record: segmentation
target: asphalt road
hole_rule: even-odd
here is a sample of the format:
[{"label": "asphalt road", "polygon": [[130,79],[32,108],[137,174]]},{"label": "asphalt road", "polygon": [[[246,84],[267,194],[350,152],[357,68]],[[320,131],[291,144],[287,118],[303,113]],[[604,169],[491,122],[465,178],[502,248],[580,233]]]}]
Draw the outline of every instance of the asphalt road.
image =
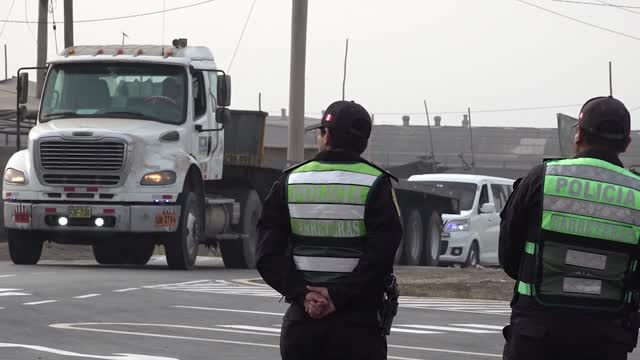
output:
[{"label": "asphalt road", "polygon": [[[154,259],[153,264],[142,267],[111,267],[99,266],[87,261],[43,262],[36,266],[17,266],[0,261],[0,359],[97,359],[120,360],[226,359],[279,359],[279,325],[287,305],[279,302],[279,295],[253,279],[258,277],[255,271],[226,270],[218,259],[204,259],[193,272],[168,271],[161,260]],[[500,359],[503,343],[500,329],[508,320],[508,306],[505,302],[424,298],[403,298],[401,308],[394,324],[393,334],[388,338],[390,359],[447,359]],[[630,359],[640,359],[637,354]]]}]

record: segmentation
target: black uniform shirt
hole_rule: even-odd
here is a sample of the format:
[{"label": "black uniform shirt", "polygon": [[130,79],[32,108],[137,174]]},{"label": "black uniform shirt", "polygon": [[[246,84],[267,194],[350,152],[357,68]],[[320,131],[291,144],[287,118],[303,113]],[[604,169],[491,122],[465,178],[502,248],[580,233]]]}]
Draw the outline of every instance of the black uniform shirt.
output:
[{"label": "black uniform shirt", "polygon": [[[357,313],[361,310],[369,315],[380,305],[385,277],[392,272],[394,257],[402,236],[402,229],[397,209],[393,197],[390,176],[384,176],[371,189],[365,211],[365,224],[367,231],[364,253],[350,276],[339,283],[328,286],[330,296],[336,308],[336,313]],[[290,240],[291,232],[289,212],[286,200],[286,177],[289,173],[285,173],[274,185],[264,204],[262,217],[258,224],[259,238],[257,248],[257,268],[264,280],[300,310],[304,308],[304,300],[307,293],[305,280],[295,266],[290,250]],[[340,163],[367,162],[355,154],[339,151],[326,151],[318,154],[314,160],[319,161]],[[299,315],[305,315],[303,310]]]}]

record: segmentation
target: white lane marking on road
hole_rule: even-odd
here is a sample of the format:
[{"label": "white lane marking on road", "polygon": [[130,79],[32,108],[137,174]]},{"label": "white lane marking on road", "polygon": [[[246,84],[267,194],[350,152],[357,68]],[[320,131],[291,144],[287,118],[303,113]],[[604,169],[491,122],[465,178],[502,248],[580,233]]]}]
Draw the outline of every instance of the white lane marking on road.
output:
[{"label": "white lane marking on road", "polygon": [[17,275],[11,274],[7,274],[3,275],[0,275],[0,278],[14,277]]},{"label": "white lane marking on road", "polygon": [[235,309],[214,308],[204,307],[189,306],[179,305],[175,305],[174,308],[194,309],[197,310],[215,311],[228,312],[233,312],[253,314],[271,315],[278,316],[282,316],[285,314],[283,313],[266,312],[258,311],[243,310]]},{"label": "white lane marking on road", "polygon": [[279,329],[275,329],[267,327],[250,326],[244,325],[220,325],[221,327],[228,328],[236,329],[251,330],[256,331],[271,332],[278,333],[278,334],[282,331]]},{"label": "white lane marking on road", "polygon": [[141,289],[139,288],[126,288],[124,289],[120,289],[112,291],[115,292],[120,293],[127,292]]},{"label": "white lane marking on road", "polygon": [[440,334],[443,332],[430,331],[420,330],[406,329],[394,327],[391,328],[391,333],[403,333],[422,334]]},{"label": "white lane marking on road", "polygon": [[178,360],[180,359],[164,357],[144,355],[121,353],[116,353],[111,356],[105,356],[85,354],[51,348],[42,346],[22,344],[6,343],[0,343],[0,348],[20,348],[54,354],[69,357],[73,357],[108,360]]},{"label": "white lane marking on road", "polygon": [[14,292],[1,292],[0,295],[0,297],[13,296],[29,296],[32,295],[28,293]]},{"label": "white lane marking on road", "polygon": [[438,352],[463,355],[480,356],[502,358],[502,354],[493,354],[474,352],[470,352],[458,350],[442,349],[435,348],[417,347],[411,346],[395,345],[389,344],[388,347],[391,348],[395,348],[411,350],[417,350],[429,352]]},{"label": "white lane marking on road", "polygon": [[43,300],[45,301],[40,301],[24,303],[23,305],[31,306],[44,304],[53,303],[57,302],[57,300]]},{"label": "white lane marking on road", "polygon": [[233,281],[246,285],[251,286],[255,286],[267,288],[270,288],[270,286],[266,284],[261,283],[255,281],[262,281],[262,278],[253,278],[249,279],[237,279]]},{"label": "white lane marking on road", "polygon": [[[61,329],[108,333],[127,335],[133,335],[151,337],[165,338],[209,342],[253,346],[279,349],[279,345],[237,341],[183,336],[127,331],[112,330],[92,328],[85,326],[104,325],[122,325],[168,327],[189,328],[198,328],[196,327],[160,324],[105,323],[63,323],[61,324],[51,324],[50,327]],[[387,347],[394,348],[423,351],[428,352],[436,352],[474,356],[497,357],[499,358],[503,355],[472,352],[468,352],[459,350],[444,349],[395,345],[391,344]],[[202,328],[217,331],[221,329],[207,328]],[[279,336],[274,334],[272,336]]]},{"label": "white lane marking on road", "polygon": [[[199,330],[215,332],[239,333],[246,334],[258,335],[271,336],[280,336],[275,334],[262,332],[258,332],[246,330],[241,330],[227,329],[220,327],[205,327],[184,325],[164,324],[136,323],[79,323],[70,325],[100,325],[115,326],[148,327],[171,328],[182,329]],[[95,331],[98,331],[103,329],[99,329]],[[67,323],[62,325],[68,325]],[[50,325],[54,327],[56,326]]]},{"label": "white lane marking on road", "polygon": [[504,326],[491,325],[477,324],[450,324],[453,326],[459,326],[468,327],[485,329],[498,330],[503,330]]},{"label": "white lane marking on road", "polygon": [[[164,338],[187,340],[191,340],[207,342],[222,343],[240,345],[258,346],[261,347],[275,348],[279,349],[279,345],[266,344],[217,339],[193,337],[173,335],[159,334],[128,331],[124,331],[101,329],[82,327],[80,326],[103,325],[127,325],[127,323],[69,323],[65,324],[51,324],[50,327],[61,329],[108,333],[127,335],[136,335],[140,336]],[[165,327],[177,327],[174,325],[152,324],[128,324],[131,325],[145,325]],[[230,332],[236,332],[238,331],[228,330]],[[214,329],[217,330],[225,330],[223,329]],[[194,327],[186,327],[190,329]],[[214,328],[206,328],[210,330]]]},{"label": "white lane marking on road", "polygon": [[153,288],[164,287],[175,286],[188,285],[202,283],[206,282],[210,282],[212,280],[205,279],[203,280],[197,280],[179,283],[160,284],[143,286],[145,288]]},{"label": "white lane marking on road", "polygon": [[430,330],[438,330],[456,332],[462,332],[480,334],[498,333],[497,331],[481,330],[473,329],[469,329],[457,327],[441,326],[424,325],[410,324],[404,325],[397,325],[397,326],[414,328]]},{"label": "white lane marking on road", "polygon": [[90,298],[94,297],[101,296],[101,294],[88,294],[86,295],[85,295],[73,297],[75,299],[83,299]]}]

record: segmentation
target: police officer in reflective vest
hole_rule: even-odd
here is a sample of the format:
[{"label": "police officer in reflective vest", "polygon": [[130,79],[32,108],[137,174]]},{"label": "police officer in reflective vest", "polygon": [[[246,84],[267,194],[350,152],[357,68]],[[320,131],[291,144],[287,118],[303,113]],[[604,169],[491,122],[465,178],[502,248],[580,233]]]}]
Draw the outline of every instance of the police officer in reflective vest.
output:
[{"label": "police officer in reflective vest", "polygon": [[503,331],[506,340],[504,359],[610,359],[625,359],[637,344],[638,328],[637,316],[639,300],[638,268],[640,229],[640,177],[624,168],[618,156],[630,145],[630,114],[622,102],[611,97],[598,97],[588,101],[581,109],[575,135],[576,158],[550,161],[534,168],[517,186],[502,213],[499,253],[500,263],[508,275],[516,280],[510,324]]},{"label": "police officer in reflective vest", "polygon": [[286,170],[280,180],[275,183],[264,204],[262,217],[258,225],[257,267],[265,282],[282,294],[291,305],[284,316],[280,346],[282,359],[334,359],[367,360],[386,359],[387,345],[380,324],[380,311],[386,278],[392,273],[394,256],[403,234],[391,182],[392,176],[360,156],[365,150],[372,127],[371,117],[362,106],[354,102],[338,101],[328,107],[319,125],[306,128],[316,131],[320,151],[314,159]]}]

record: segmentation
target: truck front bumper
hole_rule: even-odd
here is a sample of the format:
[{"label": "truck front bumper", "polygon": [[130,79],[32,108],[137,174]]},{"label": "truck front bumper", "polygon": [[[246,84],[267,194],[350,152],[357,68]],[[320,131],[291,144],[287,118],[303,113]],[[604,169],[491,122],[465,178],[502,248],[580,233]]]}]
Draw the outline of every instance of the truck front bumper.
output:
[{"label": "truck front bumper", "polygon": [[6,228],[28,230],[54,231],[125,232],[151,233],[158,232],[176,232],[180,216],[180,205],[147,205],[85,204],[81,203],[73,204],[54,204],[4,201],[4,222]]}]

